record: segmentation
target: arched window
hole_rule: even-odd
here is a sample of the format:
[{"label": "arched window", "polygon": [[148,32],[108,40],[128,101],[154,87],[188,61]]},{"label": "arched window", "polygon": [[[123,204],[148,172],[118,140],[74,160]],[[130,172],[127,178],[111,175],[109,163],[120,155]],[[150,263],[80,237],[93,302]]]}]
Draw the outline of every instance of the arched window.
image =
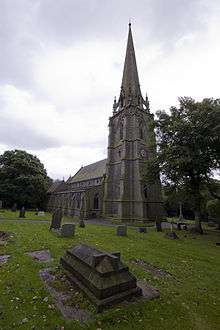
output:
[{"label": "arched window", "polygon": [[94,196],[94,209],[99,209],[99,195],[97,192]]},{"label": "arched window", "polygon": [[120,140],[123,139],[123,123],[120,123]]},{"label": "arched window", "polygon": [[144,192],[144,196],[147,200],[148,195],[148,191],[147,186],[144,186],[144,190],[143,188]]},{"label": "arched window", "polygon": [[143,139],[144,137],[142,123],[139,128],[139,133],[140,139]]},{"label": "arched window", "polygon": [[80,195],[77,195],[76,200],[76,208],[78,208],[79,210],[80,206],[80,202],[81,200]]}]

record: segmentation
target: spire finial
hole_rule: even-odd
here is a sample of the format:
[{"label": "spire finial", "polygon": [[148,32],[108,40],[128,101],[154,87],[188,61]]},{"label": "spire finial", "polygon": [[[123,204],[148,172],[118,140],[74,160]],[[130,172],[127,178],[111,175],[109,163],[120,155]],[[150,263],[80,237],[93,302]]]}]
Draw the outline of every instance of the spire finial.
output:
[{"label": "spire finial", "polygon": [[131,18],[129,18],[129,29],[131,26]]}]

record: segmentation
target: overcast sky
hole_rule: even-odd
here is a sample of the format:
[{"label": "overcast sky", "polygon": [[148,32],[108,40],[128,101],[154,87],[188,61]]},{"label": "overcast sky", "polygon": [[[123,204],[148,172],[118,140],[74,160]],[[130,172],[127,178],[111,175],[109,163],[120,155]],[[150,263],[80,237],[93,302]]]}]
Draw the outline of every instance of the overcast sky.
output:
[{"label": "overcast sky", "polygon": [[23,149],[38,156],[45,166],[49,175],[54,179],[71,176],[83,165],[100,160],[106,157],[108,131],[108,119],[112,112],[113,97],[119,95],[126,47],[129,19],[131,19],[140,82],[143,96],[148,93],[152,112],[161,109],[168,110],[170,106],[176,105],[178,96],[191,96],[198,100],[208,97],[219,97],[220,57],[220,0],[55,0],[0,0],[0,153],[10,149]]}]

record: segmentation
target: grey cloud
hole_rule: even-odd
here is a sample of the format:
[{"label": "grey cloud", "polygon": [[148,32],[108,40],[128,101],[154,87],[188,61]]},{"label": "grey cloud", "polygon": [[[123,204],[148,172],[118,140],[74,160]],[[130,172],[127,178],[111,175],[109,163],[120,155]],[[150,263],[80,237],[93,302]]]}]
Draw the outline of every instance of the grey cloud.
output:
[{"label": "grey cloud", "polygon": [[5,144],[14,148],[21,148],[35,150],[40,150],[55,147],[60,147],[60,142],[55,139],[41,134],[24,123],[20,123],[12,119],[0,118],[0,143]]},{"label": "grey cloud", "polygon": [[0,42],[1,46],[0,59],[0,80],[9,83],[13,83],[20,86],[31,87],[32,81],[32,58],[34,54],[41,54],[42,49],[51,44],[59,44],[59,46],[66,46],[75,43],[79,43],[83,40],[89,40],[100,39],[100,44],[104,38],[109,39],[120,40],[125,37],[129,16],[141,31],[140,41],[145,43],[152,39],[163,42],[165,47],[169,46],[173,41],[189,31],[192,32],[197,29],[201,29],[203,25],[200,16],[204,13],[205,9],[200,0],[145,0],[140,1],[132,0],[113,0],[109,1],[99,0],[61,0],[57,1],[51,0],[15,0],[11,1],[5,0],[0,0]]},{"label": "grey cloud", "polygon": [[64,0],[55,2],[52,0],[42,0],[39,2],[38,15],[41,22],[40,27],[41,34],[45,35],[52,41],[64,43],[69,43],[78,42],[84,39],[100,39],[104,38],[119,39],[124,38],[125,26],[127,27],[129,18],[142,29],[142,40],[146,42],[148,38],[163,42],[170,43],[184,34],[204,27],[204,23],[200,18],[207,10],[207,6],[205,1],[195,0],[144,0],[140,1],[132,0],[113,0],[109,1],[97,0]]}]

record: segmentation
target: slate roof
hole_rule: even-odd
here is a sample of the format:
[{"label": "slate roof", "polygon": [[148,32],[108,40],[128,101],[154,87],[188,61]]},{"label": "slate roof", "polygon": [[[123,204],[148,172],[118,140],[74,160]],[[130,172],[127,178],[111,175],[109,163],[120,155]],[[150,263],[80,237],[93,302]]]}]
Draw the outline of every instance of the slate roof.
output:
[{"label": "slate roof", "polygon": [[78,172],[74,175],[69,183],[73,183],[81,181],[103,177],[106,171],[106,165],[107,159],[105,159],[100,161],[99,161],[86,166],[81,168]]},{"label": "slate roof", "polygon": [[53,182],[50,186],[47,192],[50,193],[56,192],[55,191],[62,182],[63,181],[56,180],[58,181]]}]

